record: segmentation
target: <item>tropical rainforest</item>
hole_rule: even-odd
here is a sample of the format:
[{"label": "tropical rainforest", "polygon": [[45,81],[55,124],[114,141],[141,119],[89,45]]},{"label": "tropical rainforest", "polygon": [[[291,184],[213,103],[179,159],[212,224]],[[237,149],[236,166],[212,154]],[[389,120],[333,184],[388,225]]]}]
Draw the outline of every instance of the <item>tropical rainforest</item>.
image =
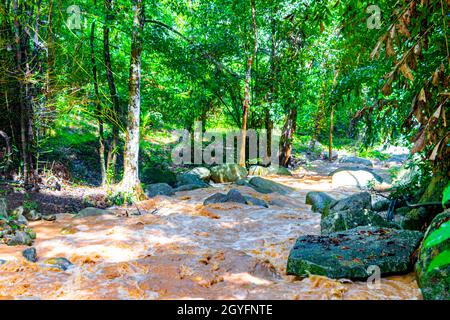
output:
[{"label": "tropical rainforest", "polygon": [[[85,299],[173,299],[178,298],[245,299],[450,299],[450,0],[381,0],[374,2],[342,0],[0,0],[0,298]],[[222,152],[214,151],[216,162],[199,161],[194,147],[185,163],[174,163],[174,150],[182,140],[174,131],[188,132],[187,140],[204,152],[212,150],[213,136],[237,135],[224,151],[237,154],[223,161]],[[265,152],[273,161],[252,156],[252,147]],[[258,144],[248,136],[253,132],[266,144]]]}]

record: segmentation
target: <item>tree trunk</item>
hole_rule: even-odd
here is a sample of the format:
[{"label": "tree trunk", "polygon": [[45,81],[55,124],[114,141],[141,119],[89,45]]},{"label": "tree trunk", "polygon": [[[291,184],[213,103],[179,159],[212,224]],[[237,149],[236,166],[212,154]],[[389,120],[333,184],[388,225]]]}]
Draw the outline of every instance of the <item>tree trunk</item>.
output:
[{"label": "tree trunk", "polygon": [[295,105],[290,108],[288,116],[286,118],[280,142],[281,147],[280,154],[280,165],[287,167],[291,154],[293,137],[295,133],[296,129],[297,115],[298,111]]},{"label": "tree trunk", "polygon": [[332,162],[333,160],[333,136],[334,122],[333,124],[334,118],[334,106],[331,107],[330,117],[330,121],[329,138],[329,161]]},{"label": "tree trunk", "polygon": [[114,123],[112,124],[113,128],[113,138],[108,152],[107,171],[113,183],[114,183],[116,173],[117,151],[117,147],[119,131],[118,129],[119,123],[119,116],[121,113],[118,94],[116,88],[114,76],[112,71],[112,67],[109,41],[110,25],[114,18],[112,8],[112,0],[105,0],[105,6],[106,10],[105,23],[103,31],[104,57],[106,71],[106,75],[111,98],[113,105],[113,112],[115,116]]},{"label": "tree trunk", "polygon": [[242,119],[242,129],[241,146],[239,156],[239,165],[243,167],[245,166],[246,154],[246,147],[247,125],[248,112],[250,105],[250,86],[252,71],[253,63],[256,57],[258,47],[256,15],[256,11],[255,0],[251,0],[252,21],[252,25],[254,36],[253,52],[247,61],[247,71],[245,79],[244,92],[243,110]]},{"label": "tree trunk", "polygon": [[[91,61],[92,67],[92,72],[94,88],[94,95],[97,118],[99,129],[99,150],[98,148],[99,156],[99,161],[101,176],[101,185],[103,186],[107,184],[107,179],[105,161],[105,152],[103,132],[104,132],[102,116],[102,107],[100,102],[97,71],[97,66],[95,58],[95,31],[96,21],[94,20],[91,25],[90,40]],[[98,1],[94,0],[94,6],[95,8]]]},{"label": "tree trunk", "polygon": [[139,147],[140,123],[140,108],[141,104],[140,89],[141,67],[142,41],[141,37],[144,23],[144,8],[141,0],[133,0],[133,10],[134,12],[132,34],[132,42],[130,64],[129,91],[129,99],[127,121],[127,127],[124,157],[124,175],[121,185],[124,192],[131,194],[138,199],[142,197],[143,193],[140,184],[138,172]]}]

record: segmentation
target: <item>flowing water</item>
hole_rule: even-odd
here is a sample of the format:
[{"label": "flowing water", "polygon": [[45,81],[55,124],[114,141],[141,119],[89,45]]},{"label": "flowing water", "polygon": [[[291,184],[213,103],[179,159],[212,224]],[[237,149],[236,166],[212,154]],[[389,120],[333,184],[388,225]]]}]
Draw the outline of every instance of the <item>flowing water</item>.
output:
[{"label": "flowing water", "polygon": [[[276,194],[262,195],[247,187],[237,187],[242,193],[267,200],[276,199],[281,206],[272,205],[269,209],[231,203],[203,206],[203,200],[215,192],[226,192],[234,186],[228,185],[219,185],[212,188],[179,193],[173,198],[160,197],[140,203],[138,207],[141,213],[148,213],[140,216],[128,216],[124,209],[117,209],[113,215],[75,219],[69,214],[59,215],[56,222],[39,221],[30,224],[38,234],[35,243],[39,258],[38,263],[28,263],[21,255],[22,247],[8,247],[0,244],[0,258],[9,262],[0,266],[0,298],[5,299],[422,299],[413,275],[407,275],[383,278],[379,289],[371,288],[364,282],[337,281],[317,276],[301,279],[284,275],[288,254],[298,236],[320,233],[320,214],[312,213],[309,206],[304,204],[307,192],[312,190],[325,191],[339,199],[358,190],[332,190],[330,178],[315,176],[305,178],[273,178],[277,181],[295,188],[296,192],[287,197]],[[52,257],[65,257],[75,265],[65,272],[45,265],[41,262]]]}]

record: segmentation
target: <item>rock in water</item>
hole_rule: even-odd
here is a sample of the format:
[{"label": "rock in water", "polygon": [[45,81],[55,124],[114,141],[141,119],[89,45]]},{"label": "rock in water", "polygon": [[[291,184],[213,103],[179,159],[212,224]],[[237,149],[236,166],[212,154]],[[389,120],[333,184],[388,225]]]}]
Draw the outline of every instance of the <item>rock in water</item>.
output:
[{"label": "rock in water", "polygon": [[321,232],[323,235],[340,231],[350,230],[351,229],[362,226],[366,226],[381,227],[398,229],[400,227],[395,224],[387,221],[383,217],[376,213],[365,209],[351,209],[345,211],[333,212],[329,214],[321,219]]},{"label": "rock in water", "polygon": [[44,265],[45,265],[52,268],[56,268],[61,270],[64,271],[68,270],[73,265],[70,261],[65,258],[51,258],[44,261]]},{"label": "rock in water", "polygon": [[269,170],[268,168],[256,165],[249,167],[249,175],[252,176],[265,176],[269,175]]},{"label": "rock in water", "polygon": [[362,158],[349,156],[345,156],[347,157],[343,157],[338,161],[341,163],[348,163],[361,165],[369,167],[373,167],[373,163],[370,160]]},{"label": "rock in water", "polygon": [[208,169],[204,167],[197,167],[193,169],[188,173],[190,174],[198,176],[199,178],[205,182],[209,182],[211,177],[211,171]]},{"label": "rock in water", "polygon": [[175,194],[173,188],[169,185],[165,183],[158,183],[156,184],[152,184],[145,187],[145,192],[148,197],[151,198],[161,195],[164,196],[172,196]]},{"label": "rock in water", "polygon": [[225,164],[216,166],[211,169],[211,179],[216,183],[221,183],[234,182],[240,179],[247,177],[248,173],[246,169],[236,164]]},{"label": "rock in water", "polygon": [[37,221],[42,219],[42,215],[38,212],[35,210],[31,210],[27,212],[24,215],[27,220],[32,222],[33,221]]},{"label": "rock in water", "polygon": [[265,201],[252,197],[248,196],[244,196],[237,190],[231,188],[227,195],[220,193],[215,194],[206,199],[203,204],[205,205],[217,203],[224,203],[231,202],[245,204],[255,206],[269,207]]},{"label": "rock in water", "polygon": [[37,261],[37,253],[35,248],[34,247],[32,248],[25,249],[22,253],[23,257],[27,260],[34,263]]},{"label": "rock in water", "polygon": [[51,221],[55,221],[56,219],[56,215],[43,215],[42,218],[43,220],[51,222]]},{"label": "rock in water", "polygon": [[81,218],[94,216],[109,215],[113,215],[113,213],[111,211],[107,210],[89,207],[82,210],[77,214],[73,217],[76,218]]},{"label": "rock in water", "polygon": [[7,208],[7,203],[5,198],[0,198],[0,218],[2,217],[6,218],[8,217]]},{"label": "rock in water", "polygon": [[450,209],[435,217],[426,233],[425,239],[420,249],[418,261],[416,265],[416,272],[418,283],[425,300],[450,300]]},{"label": "rock in water", "polygon": [[236,203],[247,204],[247,202],[245,198],[239,191],[235,189],[232,189],[228,192],[227,197],[227,202],[232,202]]},{"label": "rock in water", "polygon": [[32,239],[28,233],[24,231],[16,231],[15,234],[5,236],[5,240],[7,245],[10,246],[17,246],[24,245],[31,246],[32,244]]},{"label": "rock in water", "polygon": [[337,202],[334,198],[323,192],[312,191],[314,192],[309,192],[306,196],[306,204],[308,205],[312,205],[312,211],[315,212],[319,212],[321,213],[328,209]]},{"label": "rock in water", "polygon": [[177,187],[179,187],[187,185],[193,185],[197,186],[197,189],[202,188],[208,188],[210,185],[206,183],[198,176],[194,174],[186,173],[182,174],[177,175]]},{"label": "rock in water", "polygon": [[275,192],[284,195],[286,195],[294,191],[294,189],[279,183],[259,177],[253,177],[255,178],[250,179],[249,183],[253,189],[254,188],[257,191],[261,193],[273,193]]},{"label": "rock in water", "polygon": [[259,206],[263,207],[268,208],[269,206],[266,201],[256,198],[249,196],[245,196],[246,204],[248,205]]},{"label": "rock in water", "polygon": [[360,227],[348,231],[322,236],[309,235],[300,237],[291,251],[287,262],[287,274],[304,277],[310,274],[320,275],[335,279],[367,279],[372,273],[368,267],[375,266],[380,267],[381,275],[403,274],[412,271],[413,264],[410,258],[420,243],[424,233],[415,231],[388,229],[369,227]]},{"label": "rock in water", "polygon": [[384,181],[380,177],[369,171],[363,170],[346,170],[340,171],[332,174],[332,188],[347,187],[357,187],[361,189],[365,188],[372,183],[381,183]]},{"label": "rock in water", "polygon": [[333,205],[331,206],[331,210],[332,212],[336,212],[348,210],[359,210],[370,209],[371,207],[371,197],[370,193],[366,192],[362,192],[364,193],[358,193],[351,196],[338,201]]}]

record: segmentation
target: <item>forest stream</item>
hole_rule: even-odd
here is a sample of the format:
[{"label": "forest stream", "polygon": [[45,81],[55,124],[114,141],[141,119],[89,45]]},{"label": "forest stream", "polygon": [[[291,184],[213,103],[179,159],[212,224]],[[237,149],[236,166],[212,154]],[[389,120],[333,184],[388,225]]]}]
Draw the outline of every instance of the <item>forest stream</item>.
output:
[{"label": "forest stream", "polygon": [[[20,253],[25,248],[0,246],[0,259],[8,261],[0,267],[0,298],[7,299],[286,299],[422,299],[413,274],[383,278],[378,289],[370,289],[366,282],[338,281],[316,276],[300,279],[285,275],[287,257],[297,237],[308,234],[320,234],[320,213],[313,213],[304,200],[309,191],[325,191],[339,199],[359,191],[351,188],[332,190],[330,178],[322,175],[311,175],[301,178],[295,177],[274,177],[270,179],[294,187],[296,191],[288,196],[275,194],[263,195],[248,187],[220,184],[211,188],[177,193],[175,197],[159,197],[139,203],[140,216],[128,216],[123,208],[114,209],[115,214],[74,219],[72,214],[62,214],[53,222],[39,221],[30,224],[37,234],[35,245],[39,259],[37,264],[27,262]],[[276,199],[278,204],[263,208],[233,203],[214,204],[203,207],[203,200],[214,193],[227,191],[234,187],[244,194],[258,197],[267,201]],[[74,264],[65,272],[41,263],[46,258],[65,257]]]}]

